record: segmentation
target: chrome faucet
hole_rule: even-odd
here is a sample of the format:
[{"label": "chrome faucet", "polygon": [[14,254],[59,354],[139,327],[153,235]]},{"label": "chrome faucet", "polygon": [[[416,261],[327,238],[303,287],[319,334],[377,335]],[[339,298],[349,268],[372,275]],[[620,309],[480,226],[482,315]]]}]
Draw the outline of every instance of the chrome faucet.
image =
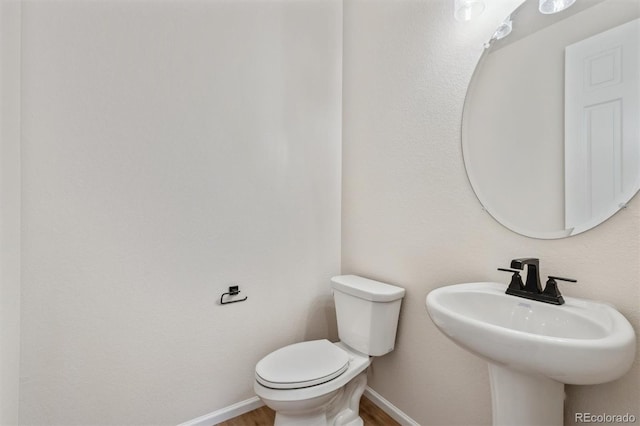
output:
[{"label": "chrome faucet", "polygon": [[[512,279],[506,291],[506,294],[558,305],[564,304],[564,300],[557,286],[556,280],[571,282],[578,282],[574,279],[553,276],[549,276],[544,290],[542,289],[539,272],[539,259],[535,258],[519,258],[511,261],[511,269],[497,268],[501,271],[505,271],[513,273]],[[525,265],[527,266],[527,274],[526,281],[523,285],[519,270],[523,270]]]}]

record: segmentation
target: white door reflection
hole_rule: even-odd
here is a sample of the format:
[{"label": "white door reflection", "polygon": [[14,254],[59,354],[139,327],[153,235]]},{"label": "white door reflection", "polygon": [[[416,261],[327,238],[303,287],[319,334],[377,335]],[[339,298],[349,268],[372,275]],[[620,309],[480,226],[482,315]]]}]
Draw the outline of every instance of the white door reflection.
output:
[{"label": "white door reflection", "polygon": [[565,228],[577,233],[589,228],[610,216],[628,201],[638,189],[638,181],[640,161],[640,68],[638,62],[640,46],[640,18],[571,45],[565,49]]}]

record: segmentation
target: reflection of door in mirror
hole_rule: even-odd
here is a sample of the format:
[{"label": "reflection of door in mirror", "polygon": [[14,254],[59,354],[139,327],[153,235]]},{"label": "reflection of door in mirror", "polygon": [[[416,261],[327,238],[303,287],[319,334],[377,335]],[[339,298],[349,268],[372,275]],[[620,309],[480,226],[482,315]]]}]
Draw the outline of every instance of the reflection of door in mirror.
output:
[{"label": "reflection of door in mirror", "polygon": [[589,228],[605,219],[626,203],[637,190],[640,167],[640,110],[640,67],[638,61],[640,45],[640,18],[566,47],[565,54],[565,227],[577,233]]}]

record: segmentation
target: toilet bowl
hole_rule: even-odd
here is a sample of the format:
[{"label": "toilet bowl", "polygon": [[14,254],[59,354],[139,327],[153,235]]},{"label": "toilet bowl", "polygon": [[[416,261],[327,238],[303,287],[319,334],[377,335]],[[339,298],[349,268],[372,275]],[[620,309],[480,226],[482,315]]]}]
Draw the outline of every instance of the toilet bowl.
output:
[{"label": "toilet bowl", "polygon": [[276,412],[275,426],[301,425],[308,426],[361,426],[363,422],[359,415],[359,403],[366,386],[366,371],[373,357],[393,351],[401,300],[404,295],[404,289],[353,275],[335,277],[331,279],[336,306],[339,342],[333,343],[327,340],[318,340],[296,343],[276,350],[263,358],[256,364],[254,390],[264,403]]},{"label": "toilet bowl", "polygon": [[[359,400],[366,386],[366,370],[370,363],[370,357],[355,351],[340,342],[332,343],[327,340],[317,340],[294,344],[280,349],[261,360],[256,367],[256,380],[253,388],[262,401],[277,413],[276,425],[323,425],[331,424],[358,425],[362,423],[348,423],[359,418],[358,411]],[[336,417],[342,413],[346,421],[342,423],[335,423]],[[325,355],[322,366],[312,363]],[[294,355],[301,355],[298,362],[291,362]],[[269,376],[270,380],[265,380],[260,374]],[[359,375],[363,375],[359,380],[353,381]],[[348,390],[346,385],[353,382]],[[351,407],[350,403],[355,403],[355,407]],[[305,351],[310,356],[304,357]],[[354,413],[350,417],[348,411]],[[318,384],[308,384],[315,381]]]}]

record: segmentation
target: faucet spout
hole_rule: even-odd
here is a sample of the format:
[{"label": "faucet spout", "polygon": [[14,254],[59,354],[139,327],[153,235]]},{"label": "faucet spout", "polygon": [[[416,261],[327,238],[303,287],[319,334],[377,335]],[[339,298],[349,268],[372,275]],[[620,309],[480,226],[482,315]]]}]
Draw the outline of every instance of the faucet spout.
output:
[{"label": "faucet spout", "polygon": [[523,270],[524,265],[532,264],[531,265],[539,266],[539,259],[537,258],[519,258],[517,259],[513,259],[511,262],[511,268]]},{"label": "faucet spout", "polygon": [[539,273],[539,258],[519,258],[511,261],[511,268],[520,270],[524,269],[525,264],[527,267],[527,275],[524,290],[531,293],[540,293],[543,291],[542,288]]}]

